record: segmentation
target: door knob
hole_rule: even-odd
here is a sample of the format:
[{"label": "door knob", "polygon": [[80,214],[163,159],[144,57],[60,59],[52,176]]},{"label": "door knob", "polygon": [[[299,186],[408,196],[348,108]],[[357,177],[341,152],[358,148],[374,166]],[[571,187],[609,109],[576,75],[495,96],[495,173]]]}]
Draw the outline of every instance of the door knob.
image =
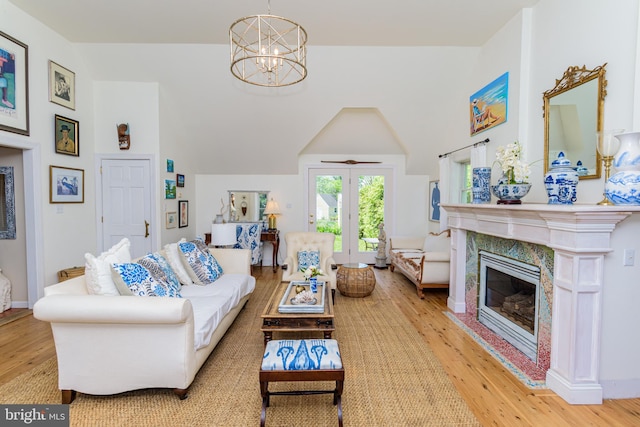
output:
[{"label": "door knob", "polygon": [[145,236],[144,236],[145,238],[149,236],[149,225],[150,225],[145,219]]}]

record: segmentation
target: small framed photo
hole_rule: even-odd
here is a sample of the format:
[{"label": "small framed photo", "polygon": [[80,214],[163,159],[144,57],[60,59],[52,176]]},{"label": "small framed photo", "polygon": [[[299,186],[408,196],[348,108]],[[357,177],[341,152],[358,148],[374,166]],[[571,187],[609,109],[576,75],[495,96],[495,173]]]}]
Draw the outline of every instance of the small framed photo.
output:
[{"label": "small framed photo", "polygon": [[174,171],[174,161],[171,159],[167,159],[166,162],[166,171],[170,173],[173,173]]},{"label": "small framed photo", "polygon": [[189,227],[188,226],[188,201],[184,200],[181,200],[177,203],[179,203],[179,207],[178,211],[179,215],[179,228]]},{"label": "small framed photo", "polygon": [[176,181],[174,180],[165,180],[165,199],[175,199],[176,197]]},{"label": "small framed photo", "polygon": [[73,110],[75,110],[75,73],[50,60],[49,63],[49,101]]},{"label": "small framed photo", "polygon": [[181,174],[177,174],[177,187],[184,187],[185,185],[185,179],[184,175]]},{"label": "small framed photo", "polygon": [[429,208],[429,220],[435,222],[440,222],[440,197],[439,180],[430,181],[429,186],[429,199],[430,203]]},{"label": "small framed photo", "polygon": [[167,212],[166,215],[166,229],[169,229],[176,228],[178,219],[177,218],[177,212]]},{"label": "small framed photo", "polygon": [[75,156],[79,156],[79,122],[59,115],[55,115],[54,123],[55,137],[55,153]]},{"label": "small framed photo", "polygon": [[0,31],[0,130],[11,132],[23,135],[30,135],[29,126],[28,63],[28,46],[23,43]]},{"label": "small framed photo", "polygon": [[50,166],[50,203],[84,203],[84,170],[51,165]]}]

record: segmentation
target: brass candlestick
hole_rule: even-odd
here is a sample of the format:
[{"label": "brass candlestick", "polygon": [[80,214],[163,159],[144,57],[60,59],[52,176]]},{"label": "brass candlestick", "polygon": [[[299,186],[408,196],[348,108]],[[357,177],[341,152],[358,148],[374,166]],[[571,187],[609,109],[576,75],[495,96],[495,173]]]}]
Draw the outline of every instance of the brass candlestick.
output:
[{"label": "brass candlestick", "polygon": [[[605,174],[604,181],[605,186],[609,179],[610,175],[610,169],[614,155],[608,156],[602,156],[605,170]],[[610,206],[615,204],[609,200],[607,196],[605,191],[603,191],[603,200],[597,203],[599,205]]]}]

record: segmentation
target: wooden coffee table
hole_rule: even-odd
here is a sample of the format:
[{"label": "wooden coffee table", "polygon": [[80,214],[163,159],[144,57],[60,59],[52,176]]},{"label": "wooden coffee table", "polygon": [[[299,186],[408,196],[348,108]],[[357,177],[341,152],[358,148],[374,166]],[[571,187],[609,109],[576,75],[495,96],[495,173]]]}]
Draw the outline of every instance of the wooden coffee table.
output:
[{"label": "wooden coffee table", "polygon": [[335,328],[332,296],[327,282],[323,287],[325,294],[324,312],[320,313],[281,313],[277,310],[284,293],[288,289],[289,282],[281,282],[274,290],[261,316],[262,320],[262,326],[261,330],[264,335],[264,342],[265,344],[272,339],[272,335],[274,331],[292,332],[301,331],[318,331],[323,332],[325,339],[330,339]]}]

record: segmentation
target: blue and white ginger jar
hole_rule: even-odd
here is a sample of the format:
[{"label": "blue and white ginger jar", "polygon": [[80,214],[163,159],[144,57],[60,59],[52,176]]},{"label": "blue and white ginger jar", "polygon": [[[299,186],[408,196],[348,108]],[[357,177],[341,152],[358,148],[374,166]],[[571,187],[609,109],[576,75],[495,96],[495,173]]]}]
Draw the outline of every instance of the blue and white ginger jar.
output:
[{"label": "blue and white ginger jar", "polygon": [[578,173],[571,165],[570,160],[566,158],[563,152],[560,152],[556,160],[552,162],[550,171],[545,176],[544,182],[548,197],[548,204],[573,204],[577,199],[577,185],[579,181],[579,177]]},{"label": "blue and white ginger jar", "polygon": [[633,132],[616,135],[621,144],[619,150],[614,157],[613,166],[618,172],[609,178],[605,186],[605,194],[607,198],[617,205],[640,205],[640,132]]}]

